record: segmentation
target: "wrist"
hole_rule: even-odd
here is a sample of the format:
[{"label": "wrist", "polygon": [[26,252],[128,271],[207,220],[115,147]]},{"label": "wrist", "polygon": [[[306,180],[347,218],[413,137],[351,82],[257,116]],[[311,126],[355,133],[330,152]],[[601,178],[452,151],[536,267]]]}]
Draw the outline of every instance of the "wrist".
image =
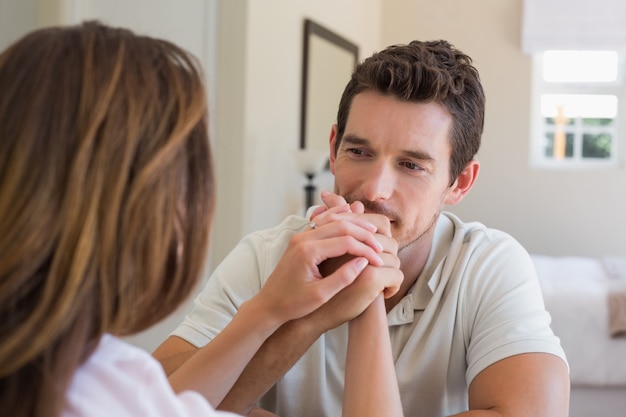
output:
[{"label": "wrist", "polygon": [[315,312],[306,316],[287,322],[281,327],[290,332],[294,338],[306,340],[312,343],[328,330],[324,325],[323,320],[320,320],[320,315]]},{"label": "wrist", "polygon": [[383,294],[379,294],[372,302],[361,314],[349,322],[349,328],[354,330],[364,327],[367,329],[374,325],[380,325],[384,327],[388,327],[387,316]]},{"label": "wrist", "polygon": [[273,309],[267,306],[261,298],[257,295],[252,298],[242,303],[238,311],[237,316],[247,317],[245,318],[255,330],[259,332],[266,338],[275,332],[285,321],[276,315]]}]

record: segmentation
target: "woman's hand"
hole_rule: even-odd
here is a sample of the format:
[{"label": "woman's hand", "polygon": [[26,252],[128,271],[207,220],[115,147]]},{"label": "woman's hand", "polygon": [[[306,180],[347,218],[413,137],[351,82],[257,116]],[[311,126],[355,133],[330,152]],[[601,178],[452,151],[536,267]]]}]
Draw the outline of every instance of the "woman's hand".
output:
[{"label": "woman's hand", "polygon": [[[364,208],[362,203],[358,201],[348,204],[342,196],[328,192],[322,192],[322,200],[324,205],[317,208],[311,216],[311,220],[322,225],[346,216],[356,221],[356,219],[377,226],[374,236],[382,246],[382,250],[379,254],[383,264],[369,263],[353,283],[345,288],[311,315],[322,332],[335,327],[359,315],[381,292],[386,299],[396,294],[399,289],[404,277],[400,269],[400,261],[397,255],[398,246],[396,241],[391,236],[391,225],[389,219],[383,215],[372,213],[364,213]],[[320,273],[324,276],[328,276],[354,257],[350,254],[346,254],[339,257],[326,259],[319,267]]]},{"label": "woman's hand", "polygon": [[[391,224],[386,217],[378,214],[368,213],[364,213],[364,206],[360,201],[356,201],[349,204],[342,196],[322,190],[321,197],[324,204],[316,209],[311,216],[311,220],[315,221],[314,219],[322,223],[330,218],[333,219],[344,213],[352,213],[352,217],[360,217],[365,221],[374,224],[376,228],[375,236],[379,241],[383,248],[382,252],[379,254],[383,260],[383,265],[377,265],[371,264],[367,266],[368,273],[377,273],[370,270],[375,267],[381,267],[400,268],[400,262],[397,256],[398,247],[396,241],[391,236]],[[349,254],[338,258],[329,259],[323,262],[320,266],[320,271],[323,276],[327,276],[352,257]],[[397,278],[388,280],[390,286],[383,288],[383,297],[388,298],[392,296],[398,291],[402,280],[398,282]],[[389,271],[378,271],[381,272],[391,272]]]},{"label": "woman's hand", "polygon": [[[351,212],[348,204],[329,208],[315,217],[311,226],[304,231],[293,236],[274,270],[258,294],[250,301],[261,307],[276,324],[281,324],[287,321],[305,316],[318,308],[354,281],[368,265],[382,266],[390,262],[386,251],[390,251],[390,239],[385,240],[378,234],[378,230],[385,227],[382,218],[364,215],[357,215]],[[342,265],[337,265],[325,274],[320,271],[320,265],[330,259],[343,259]]]}]

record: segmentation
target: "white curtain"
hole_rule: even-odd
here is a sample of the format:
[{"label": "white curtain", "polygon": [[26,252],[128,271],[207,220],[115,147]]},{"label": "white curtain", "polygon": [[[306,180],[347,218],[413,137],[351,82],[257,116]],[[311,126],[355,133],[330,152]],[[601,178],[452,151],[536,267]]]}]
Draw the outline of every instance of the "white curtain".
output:
[{"label": "white curtain", "polygon": [[527,53],[533,53],[551,49],[576,50],[618,50],[626,52],[626,0],[523,0],[522,45],[522,50]]}]

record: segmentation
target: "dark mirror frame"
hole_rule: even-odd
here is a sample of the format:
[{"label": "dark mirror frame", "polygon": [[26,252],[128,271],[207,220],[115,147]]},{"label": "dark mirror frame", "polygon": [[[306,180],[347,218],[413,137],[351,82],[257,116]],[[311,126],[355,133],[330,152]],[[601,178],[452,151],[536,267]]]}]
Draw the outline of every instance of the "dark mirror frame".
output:
[{"label": "dark mirror frame", "polygon": [[[308,96],[307,92],[309,79],[309,65],[312,58],[310,55],[311,53],[310,43],[313,36],[318,36],[324,39],[340,48],[344,49],[354,56],[353,70],[356,66],[358,61],[358,46],[346,39],[309,19],[305,19],[304,24],[302,67],[301,106],[300,144],[300,149],[306,149],[307,109],[307,100]],[[339,102],[334,105],[338,106]]]}]

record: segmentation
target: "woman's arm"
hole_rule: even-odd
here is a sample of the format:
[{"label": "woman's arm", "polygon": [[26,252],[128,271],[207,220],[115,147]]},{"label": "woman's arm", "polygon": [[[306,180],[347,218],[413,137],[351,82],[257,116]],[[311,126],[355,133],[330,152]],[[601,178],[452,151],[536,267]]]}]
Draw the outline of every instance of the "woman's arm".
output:
[{"label": "woman's arm", "polygon": [[374,301],[362,314],[349,322],[349,337],[347,353],[344,395],[343,417],[396,417],[403,416],[403,412],[395,369],[392,354],[384,300],[381,294]]},{"label": "woman's arm", "polygon": [[[302,313],[288,302],[279,309],[292,307],[288,310],[276,311],[276,300],[266,292],[262,291],[254,297],[243,304],[228,326],[221,331],[210,343],[199,349],[173,373],[169,377],[170,382],[175,391],[194,390],[203,394],[214,407],[220,403],[232,387],[257,351],[270,335],[283,324],[293,318],[298,318]],[[285,292],[293,292],[297,294],[285,294],[285,298],[290,298],[301,307],[314,309],[340,289],[328,287],[318,295],[311,287],[313,301],[294,289],[297,280],[293,278],[293,284],[284,286]],[[367,264],[365,258],[355,258],[337,271],[341,275],[345,275],[342,281],[348,284],[360,273]]]},{"label": "woman's arm", "polygon": [[[209,344],[195,351],[185,362],[168,377],[175,391],[192,390],[200,392],[216,407],[235,383],[256,352],[275,331],[286,322],[303,317],[316,310],[357,278],[368,264],[382,266],[384,262],[380,255],[384,248],[376,236],[377,226],[356,216],[340,216],[331,218],[328,222],[322,220],[335,214],[332,209],[317,218],[318,226],[297,234],[292,237],[278,264],[259,293],[242,305],[227,327],[222,330]],[[318,265],[327,259],[339,257],[348,254],[353,257],[327,276],[321,276]],[[394,281],[381,285],[394,287]],[[366,301],[368,305],[373,297]]]}]

